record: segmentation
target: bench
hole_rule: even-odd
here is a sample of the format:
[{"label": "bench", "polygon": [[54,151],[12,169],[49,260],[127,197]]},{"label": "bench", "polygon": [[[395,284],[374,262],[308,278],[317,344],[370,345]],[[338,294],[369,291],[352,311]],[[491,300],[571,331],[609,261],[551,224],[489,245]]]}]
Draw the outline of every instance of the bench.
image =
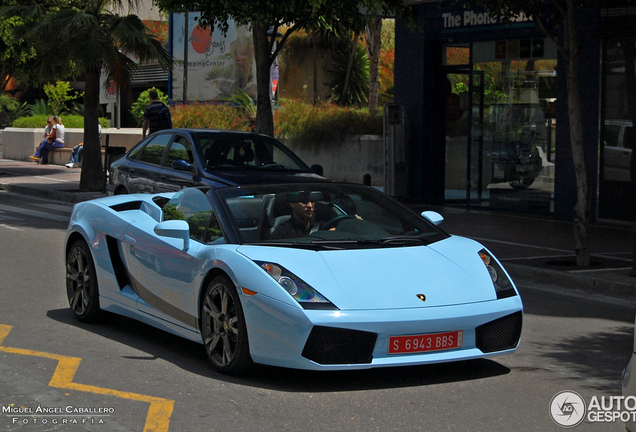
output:
[{"label": "bench", "polygon": [[[0,137],[3,147],[3,157],[9,159],[31,161],[30,156],[34,154],[36,150],[42,141],[43,133],[43,128],[6,128],[0,131]],[[116,147],[123,147],[130,149],[141,140],[142,134],[142,128],[127,128],[123,129],[111,128],[104,128],[102,138],[101,145],[104,146],[106,142],[106,137],[109,137],[109,145],[111,148]],[[65,136],[65,147],[51,151],[49,154],[49,164],[64,165],[69,162],[70,154],[73,147],[83,140],[83,129],[77,128],[67,128]],[[104,160],[104,153],[102,150],[102,160]]]},{"label": "bench", "polygon": [[[62,148],[58,148],[48,153],[48,163],[55,165],[64,165],[69,163],[70,156],[73,148],[64,147]],[[105,152],[103,147],[101,151],[102,155],[102,164],[106,163],[105,162]]]}]

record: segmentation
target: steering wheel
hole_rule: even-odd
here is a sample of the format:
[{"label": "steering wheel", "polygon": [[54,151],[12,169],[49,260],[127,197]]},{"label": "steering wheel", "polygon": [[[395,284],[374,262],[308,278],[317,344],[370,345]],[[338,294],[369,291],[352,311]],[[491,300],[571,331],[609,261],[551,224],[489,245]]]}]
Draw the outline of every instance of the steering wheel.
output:
[{"label": "steering wheel", "polygon": [[341,222],[346,219],[357,219],[357,217],[353,215],[348,215],[344,214],[346,215],[340,215],[333,218],[326,222],[324,226],[323,225],[322,230],[328,230],[332,228],[334,228]]}]

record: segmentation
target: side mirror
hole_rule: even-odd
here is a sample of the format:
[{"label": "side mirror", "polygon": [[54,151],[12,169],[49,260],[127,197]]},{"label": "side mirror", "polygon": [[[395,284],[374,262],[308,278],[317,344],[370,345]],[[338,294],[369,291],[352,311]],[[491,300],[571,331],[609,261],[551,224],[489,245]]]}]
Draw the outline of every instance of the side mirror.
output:
[{"label": "side mirror", "polygon": [[182,159],[177,159],[172,162],[172,168],[176,170],[188,172],[190,172],[194,175],[197,175],[196,170],[196,166],[193,164],[191,164],[186,161]]},{"label": "side mirror", "polygon": [[155,226],[154,231],[157,235],[172,238],[184,240],[183,251],[188,250],[189,246],[189,226],[187,222],[183,220],[170,220],[168,221],[161,222]]},{"label": "side mirror", "polygon": [[312,172],[318,175],[323,176],[324,176],[323,172],[323,168],[322,166],[318,164],[315,164],[310,167],[310,168]]},{"label": "side mirror", "polygon": [[430,222],[437,226],[441,224],[441,222],[445,219],[439,213],[432,211],[425,211],[421,213],[421,216],[428,220]]}]

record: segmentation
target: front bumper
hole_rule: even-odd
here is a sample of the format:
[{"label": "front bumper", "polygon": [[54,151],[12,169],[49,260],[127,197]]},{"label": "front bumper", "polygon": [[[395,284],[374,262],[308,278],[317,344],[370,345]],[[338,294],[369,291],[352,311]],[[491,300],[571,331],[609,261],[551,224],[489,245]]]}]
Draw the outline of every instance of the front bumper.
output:
[{"label": "front bumper", "polygon": [[[378,367],[417,365],[482,358],[514,352],[520,340],[522,324],[522,304],[519,296],[487,302],[443,307],[389,310],[337,311],[321,311],[297,309],[262,296],[255,296],[246,300],[243,306],[247,319],[251,358],[258,363],[301,369],[318,370],[362,369]],[[397,336],[442,333],[463,330],[463,345],[458,348],[420,353],[388,354],[389,337]]]}]

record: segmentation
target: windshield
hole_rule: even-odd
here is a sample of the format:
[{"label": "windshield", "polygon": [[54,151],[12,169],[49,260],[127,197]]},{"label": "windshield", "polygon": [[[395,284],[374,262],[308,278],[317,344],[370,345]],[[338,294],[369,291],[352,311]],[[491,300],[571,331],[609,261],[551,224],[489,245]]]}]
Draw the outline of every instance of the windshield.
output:
[{"label": "windshield", "polygon": [[409,246],[418,246],[433,243],[449,236],[420,216],[376,190],[366,186],[319,183],[317,184],[275,185],[221,189],[216,192],[225,203],[236,230],[240,233],[243,243],[304,248],[317,250]]},{"label": "windshield", "polygon": [[202,132],[197,134],[206,169],[210,170],[225,171],[240,170],[259,171],[311,172],[308,166],[281,143],[271,138],[254,134],[223,134]]}]

